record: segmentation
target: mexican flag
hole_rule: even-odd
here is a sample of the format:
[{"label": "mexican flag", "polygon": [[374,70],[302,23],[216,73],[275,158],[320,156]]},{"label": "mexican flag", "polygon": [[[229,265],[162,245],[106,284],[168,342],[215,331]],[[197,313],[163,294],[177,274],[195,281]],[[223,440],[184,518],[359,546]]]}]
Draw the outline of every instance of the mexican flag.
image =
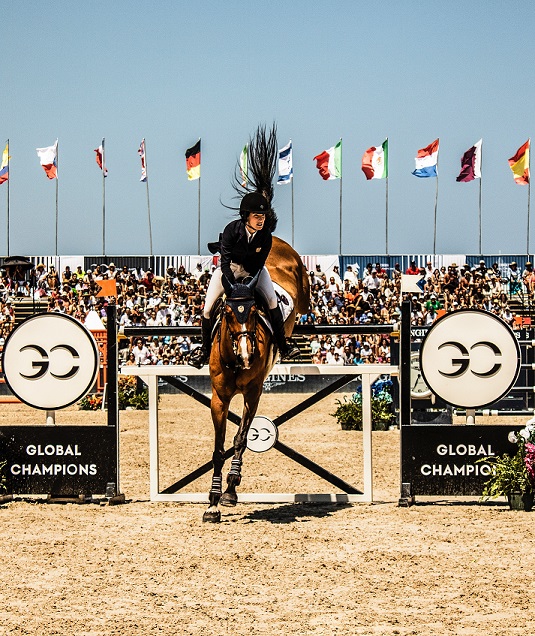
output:
[{"label": "mexican flag", "polygon": [[388,139],[386,139],[380,147],[370,147],[363,155],[361,168],[365,175],[367,180],[374,179],[383,179],[388,177]]}]

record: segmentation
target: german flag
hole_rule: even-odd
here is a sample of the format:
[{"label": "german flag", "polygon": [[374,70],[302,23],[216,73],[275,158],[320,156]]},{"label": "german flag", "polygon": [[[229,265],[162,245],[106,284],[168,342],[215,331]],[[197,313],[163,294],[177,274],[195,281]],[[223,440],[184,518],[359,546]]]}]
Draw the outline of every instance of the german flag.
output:
[{"label": "german flag", "polygon": [[200,171],[201,149],[201,139],[192,147],[187,150],[185,154],[186,160],[186,167],[188,178],[188,180],[195,180],[200,179]]}]

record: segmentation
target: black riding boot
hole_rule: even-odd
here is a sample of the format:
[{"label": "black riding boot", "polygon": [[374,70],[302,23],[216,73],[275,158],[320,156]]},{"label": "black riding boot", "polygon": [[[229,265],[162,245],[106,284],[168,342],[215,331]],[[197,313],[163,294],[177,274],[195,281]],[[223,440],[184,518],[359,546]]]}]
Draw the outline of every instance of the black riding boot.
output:
[{"label": "black riding boot", "polygon": [[190,365],[200,369],[209,361],[211,349],[211,321],[203,316],[201,326],[202,345],[191,353],[188,361]]},{"label": "black riding boot", "polygon": [[287,340],[285,335],[283,315],[279,306],[269,311],[270,320],[273,328],[274,336],[279,352],[281,359],[287,358],[290,359],[297,357],[300,353],[299,349],[295,346],[290,345]]}]

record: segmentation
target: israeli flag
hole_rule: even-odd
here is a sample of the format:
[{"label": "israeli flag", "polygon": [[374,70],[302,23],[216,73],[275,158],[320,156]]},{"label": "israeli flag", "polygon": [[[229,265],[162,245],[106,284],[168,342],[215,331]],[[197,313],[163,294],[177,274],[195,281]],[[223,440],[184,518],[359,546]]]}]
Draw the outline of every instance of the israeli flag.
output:
[{"label": "israeli flag", "polygon": [[288,183],[292,180],[293,176],[292,153],[292,142],[291,141],[283,148],[279,151],[278,166],[279,178],[278,176],[277,184],[284,184]]}]

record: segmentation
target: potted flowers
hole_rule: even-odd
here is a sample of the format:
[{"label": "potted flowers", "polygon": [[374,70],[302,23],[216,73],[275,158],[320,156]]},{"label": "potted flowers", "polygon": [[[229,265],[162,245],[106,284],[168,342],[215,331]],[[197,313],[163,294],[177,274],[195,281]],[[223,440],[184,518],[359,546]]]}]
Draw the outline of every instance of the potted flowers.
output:
[{"label": "potted flowers", "polygon": [[481,460],[491,465],[493,473],[484,485],[483,498],[487,499],[506,495],[511,509],[530,511],[533,507],[535,488],[535,417],[527,423],[525,427],[517,433],[513,432],[509,433],[509,440],[517,445],[517,453],[513,456],[507,454],[485,458]]},{"label": "potted flowers", "polygon": [[[386,430],[395,423],[395,412],[392,397],[390,391],[392,384],[391,380],[379,380],[372,385],[371,407],[372,415],[372,426],[373,430]],[[337,407],[334,412],[329,415],[335,417],[343,430],[362,430],[363,426],[362,403],[362,390],[359,386],[358,389],[348,400],[345,395],[343,400],[337,399],[336,402]]]}]

